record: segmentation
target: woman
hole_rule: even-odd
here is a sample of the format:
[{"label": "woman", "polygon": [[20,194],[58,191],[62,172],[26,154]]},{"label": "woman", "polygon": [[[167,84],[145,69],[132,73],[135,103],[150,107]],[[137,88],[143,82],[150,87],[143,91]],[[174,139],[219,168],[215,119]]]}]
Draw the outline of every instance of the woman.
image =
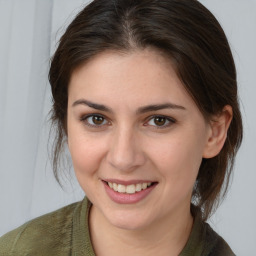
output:
[{"label": "woman", "polygon": [[170,0],[166,1],[148,0],[95,0],[79,13],[66,30],[52,59],[49,75],[53,98],[52,121],[58,127],[54,155],[54,172],[58,180],[57,165],[61,151],[66,141],[70,152],[76,176],[86,195],[84,200],[29,222],[0,238],[0,252],[4,255],[179,255],[235,255],[226,243],[205,223],[225,194],[236,154],[242,139],[242,124],[237,95],[236,72],[232,55],[225,34],[214,16],[196,0]]}]

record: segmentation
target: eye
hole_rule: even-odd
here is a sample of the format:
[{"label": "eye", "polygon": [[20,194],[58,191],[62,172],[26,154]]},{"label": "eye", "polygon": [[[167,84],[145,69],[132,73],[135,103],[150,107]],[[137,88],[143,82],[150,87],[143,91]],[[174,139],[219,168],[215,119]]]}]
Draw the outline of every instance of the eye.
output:
[{"label": "eye", "polygon": [[96,127],[101,127],[105,125],[109,124],[109,123],[105,118],[104,116],[100,115],[93,114],[93,115],[86,116],[82,118],[81,117],[81,121],[85,122],[87,126]]},{"label": "eye", "polygon": [[155,126],[157,128],[163,128],[168,127],[172,124],[175,123],[175,120],[171,118],[164,116],[158,115],[160,116],[154,116],[150,118],[146,125]]}]

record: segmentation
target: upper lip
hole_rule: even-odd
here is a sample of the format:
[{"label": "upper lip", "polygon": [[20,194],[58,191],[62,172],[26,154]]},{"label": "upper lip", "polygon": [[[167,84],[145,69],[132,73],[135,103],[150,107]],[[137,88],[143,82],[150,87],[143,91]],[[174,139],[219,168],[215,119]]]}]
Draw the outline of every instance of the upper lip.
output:
[{"label": "upper lip", "polygon": [[126,180],[112,179],[102,179],[102,181],[113,183],[124,185],[128,186],[126,185],[137,184],[148,183],[152,183],[156,181],[148,180],[128,180],[124,181]]}]

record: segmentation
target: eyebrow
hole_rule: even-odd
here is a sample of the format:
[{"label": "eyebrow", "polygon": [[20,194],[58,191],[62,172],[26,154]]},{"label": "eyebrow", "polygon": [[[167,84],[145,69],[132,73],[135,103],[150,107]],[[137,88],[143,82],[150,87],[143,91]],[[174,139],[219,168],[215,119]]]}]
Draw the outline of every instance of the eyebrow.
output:
[{"label": "eyebrow", "polygon": [[113,113],[113,110],[110,108],[105,106],[105,105],[94,103],[90,101],[84,99],[80,99],[76,101],[71,105],[74,107],[78,105],[85,105],[98,110],[106,112]]},{"label": "eyebrow", "polygon": [[[136,114],[141,114],[149,112],[156,111],[164,109],[171,109],[186,110],[186,108],[182,106],[171,103],[165,103],[163,104],[155,104],[144,106],[141,107],[137,109]],[[104,105],[95,103],[84,99],[80,99],[76,101],[71,105],[74,107],[78,105],[85,105],[90,107],[91,108],[102,111],[111,113],[115,112],[112,109]]]},{"label": "eyebrow", "polygon": [[165,103],[163,104],[155,104],[141,107],[135,112],[138,114],[142,114],[148,112],[156,111],[164,109],[176,109],[185,110],[185,107],[171,103]]}]

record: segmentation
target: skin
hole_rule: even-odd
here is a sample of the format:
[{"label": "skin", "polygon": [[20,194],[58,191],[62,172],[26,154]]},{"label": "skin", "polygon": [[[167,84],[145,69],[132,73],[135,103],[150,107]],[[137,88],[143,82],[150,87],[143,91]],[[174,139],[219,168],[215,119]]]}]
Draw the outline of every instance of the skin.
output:
[{"label": "skin", "polygon": [[[228,105],[224,108],[222,113],[214,117],[215,122],[206,122],[196,105],[185,89],[175,72],[170,61],[153,49],[146,49],[126,53],[110,52],[104,52],[96,56],[73,72],[69,86],[68,99],[68,115],[67,122],[68,144],[78,182],[90,200],[93,204],[90,214],[90,229],[93,246],[97,255],[157,255],[178,255],[187,242],[193,223],[193,219],[190,213],[190,203],[193,188],[201,162],[203,157],[212,157],[218,154],[224,144],[228,127],[232,117],[232,110]],[[133,204],[120,204],[112,201],[106,192],[103,181],[108,179],[118,179],[123,181],[138,180],[157,182],[155,188],[142,200]],[[150,111],[138,112],[142,107],[164,103],[172,104],[176,107]],[[84,100],[105,106],[112,111],[99,110],[85,104]],[[96,125],[95,119],[87,116],[95,114],[101,117]],[[154,116],[165,116],[159,124]]]}]

